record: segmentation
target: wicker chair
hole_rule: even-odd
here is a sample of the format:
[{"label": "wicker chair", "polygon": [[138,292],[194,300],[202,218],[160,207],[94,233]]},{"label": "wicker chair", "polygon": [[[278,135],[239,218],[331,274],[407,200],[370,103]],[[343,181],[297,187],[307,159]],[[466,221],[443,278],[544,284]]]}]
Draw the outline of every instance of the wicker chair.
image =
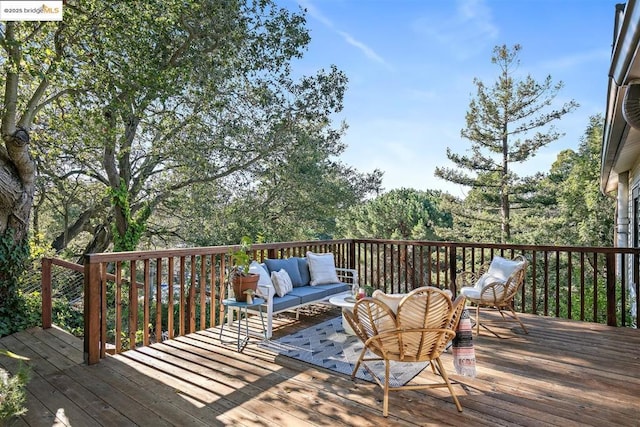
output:
[{"label": "wicker chair", "polygon": [[[528,331],[513,308],[513,300],[523,283],[527,265],[526,259],[520,255],[511,260],[500,257],[494,257],[491,263],[485,263],[476,272],[463,272],[458,274],[456,278],[456,284],[460,291],[472,305],[476,307],[475,323],[477,335],[480,331],[480,308],[498,309],[503,321],[513,321],[518,323],[527,335]],[[487,330],[498,336],[495,332],[491,331],[486,325],[481,325]]]},{"label": "wicker chair", "polygon": [[[384,392],[383,415],[388,417],[388,395],[390,391],[397,391],[405,389],[423,389],[439,387],[447,387],[459,412],[463,410],[456,396],[440,359],[440,355],[455,335],[455,331],[464,306],[464,297],[460,296],[453,302],[448,294],[434,287],[423,287],[414,290],[402,298],[395,313],[383,302],[376,298],[365,298],[356,302],[352,312],[344,310],[345,316],[355,333],[365,344],[352,373],[354,379],[361,364],[366,368]],[[445,382],[423,384],[409,384],[398,387],[390,387],[389,382],[390,361],[403,362],[422,362],[429,361],[434,374],[438,373]],[[383,383],[366,364],[371,361],[385,361],[385,373]],[[367,354],[367,350],[371,352],[373,356]]]}]

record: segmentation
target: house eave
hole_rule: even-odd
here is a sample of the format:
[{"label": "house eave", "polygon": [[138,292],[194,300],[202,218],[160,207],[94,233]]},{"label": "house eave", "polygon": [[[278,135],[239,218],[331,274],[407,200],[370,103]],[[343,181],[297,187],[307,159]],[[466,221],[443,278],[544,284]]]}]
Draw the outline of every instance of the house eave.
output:
[{"label": "house eave", "polygon": [[616,188],[617,182],[617,176],[623,166],[619,164],[623,148],[629,133],[630,129],[622,114],[622,106],[628,83],[632,80],[640,78],[640,62],[638,52],[640,41],[640,8],[635,0],[629,0],[626,5],[620,4],[616,6],[616,21],[614,31],[614,43],[609,78],[608,91],[601,158],[601,191],[606,193]]}]

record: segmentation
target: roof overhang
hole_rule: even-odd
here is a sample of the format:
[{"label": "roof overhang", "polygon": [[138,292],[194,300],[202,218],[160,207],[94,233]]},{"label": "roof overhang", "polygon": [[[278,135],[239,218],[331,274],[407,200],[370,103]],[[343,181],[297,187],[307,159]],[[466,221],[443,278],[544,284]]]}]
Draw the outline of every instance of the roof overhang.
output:
[{"label": "roof overhang", "polygon": [[635,0],[629,0],[626,5],[622,4],[616,5],[616,13],[611,67],[609,71],[609,79],[607,101],[601,157],[601,191],[608,192],[615,189],[618,181],[618,174],[632,168],[636,160],[640,155],[640,130],[633,129],[624,119],[622,111],[624,99],[629,82],[640,78],[640,7]]}]

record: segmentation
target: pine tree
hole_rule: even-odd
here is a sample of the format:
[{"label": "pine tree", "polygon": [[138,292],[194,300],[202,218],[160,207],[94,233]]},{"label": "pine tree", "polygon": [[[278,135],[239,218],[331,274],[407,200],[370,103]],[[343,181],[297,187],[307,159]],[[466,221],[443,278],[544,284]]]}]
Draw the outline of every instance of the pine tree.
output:
[{"label": "pine tree", "polygon": [[529,75],[520,81],[515,75],[519,65],[518,54],[522,47],[517,44],[510,48],[505,45],[495,47],[491,61],[500,68],[500,73],[494,85],[490,88],[477,78],[473,81],[477,89],[476,95],[470,102],[466,117],[466,128],[461,131],[461,136],[470,141],[469,154],[459,155],[447,148],[447,157],[455,164],[456,168],[436,167],[435,176],[471,188],[473,203],[459,203],[453,213],[465,217],[467,221],[480,221],[493,228],[489,221],[500,225],[500,242],[511,240],[510,210],[514,208],[527,207],[532,189],[532,180],[518,175],[512,166],[525,162],[534,156],[539,149],[564,136],[556,130],[553,123],[579,106],[572,100],[555,109],[554,102],[556,96],[563,86],[562,82],[554,84],[549,74],[543,82],[536,81]]}]

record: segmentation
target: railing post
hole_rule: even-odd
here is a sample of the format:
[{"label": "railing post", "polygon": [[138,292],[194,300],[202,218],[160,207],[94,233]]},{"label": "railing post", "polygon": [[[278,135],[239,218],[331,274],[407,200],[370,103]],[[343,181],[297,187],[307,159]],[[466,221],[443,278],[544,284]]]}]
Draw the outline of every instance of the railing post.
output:
[{"label": "railing post", "polygon": [[457,294],[456,279],[457,273],[456,268],[457,270],[457,261],[456,256],[457,252],[457,248],[454,244],[449,247],[449,269],[450,273],[449,275],[450,279],[449,288],[453,294],[454,298]]},{"label": "railing post", "polygon": [[101,286],[100,263],[91,263],[90,256],[86,254],[84,268],[84,290],[85,294],[84,303],[84,354],[85,362],[90,365],[99,362],[100,354],[100,340],[101,326],[100,322],[101,314]]},{"label": "railing post", "polygon": [[348,244],[349,252],[349,257],[348,255],[349,261],[348,268],[352,269],[356,269],[356,256],[355,243],[355,239],[351,239]]},{"label": "railing post", "polygon": [[606,290],[607,312],[607,326],[617,326],[616,311],[615,286],[616,282],[615,268],[616,264],[615,259],[615,253],[611,252],[606,253]]},{"label": "railing post", "polygon": [[42,313],[42,328],[45,329],[51,328],[52,324],[52,281],[51,272],[52,260],[49,258],[42,258],[41,265],[41,281]]}]

